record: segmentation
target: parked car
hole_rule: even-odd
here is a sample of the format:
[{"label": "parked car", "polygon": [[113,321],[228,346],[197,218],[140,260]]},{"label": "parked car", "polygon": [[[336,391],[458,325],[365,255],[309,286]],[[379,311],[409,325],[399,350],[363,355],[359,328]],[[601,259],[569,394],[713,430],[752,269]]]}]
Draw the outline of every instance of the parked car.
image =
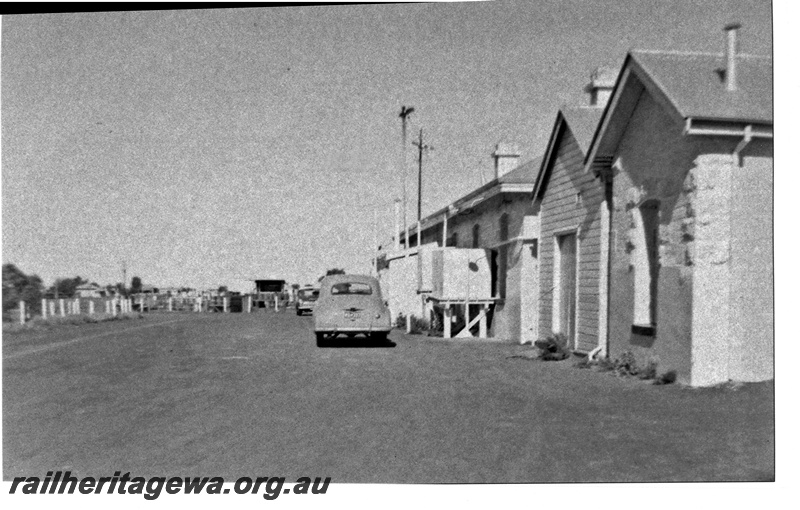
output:
[{"label": "parked car", "polygon": [[378,280],[370,276],[356,275],[332,275],[324,278],[321,283],[319,295],[314,312],[314,323],[317,345],[321,347],[328,345],[343,334],[350,338],[358,334],[362,334],[371,339],[382,343],[386,341],[388,333],[391,329],[390,314],[384,302]]},{"label": "parked car", "polygon": [[310,286],[299,289],[296,305],[296,314],[301,315],[306,312],[313,313],[314,308],[319,295],[319,288],[311,287]]}]

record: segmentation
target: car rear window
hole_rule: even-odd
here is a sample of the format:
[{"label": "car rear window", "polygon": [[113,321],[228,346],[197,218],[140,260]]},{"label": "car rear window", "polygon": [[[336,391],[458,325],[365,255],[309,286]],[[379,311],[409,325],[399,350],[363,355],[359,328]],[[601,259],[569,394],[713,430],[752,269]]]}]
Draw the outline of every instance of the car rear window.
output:
[{"label": "car rear window", "polygon": [[358,282],[343,282],[332,285],[331,290],[331,295],[371,295],[373,291],[371,286],[369,284]]},{"label": "car rear window", "polygon": [[301,290],[299,293],[299,297],[304,300],[313,300],[318,298],[319,294],[319,290],[312,290],[308,289],[310,290]]}]

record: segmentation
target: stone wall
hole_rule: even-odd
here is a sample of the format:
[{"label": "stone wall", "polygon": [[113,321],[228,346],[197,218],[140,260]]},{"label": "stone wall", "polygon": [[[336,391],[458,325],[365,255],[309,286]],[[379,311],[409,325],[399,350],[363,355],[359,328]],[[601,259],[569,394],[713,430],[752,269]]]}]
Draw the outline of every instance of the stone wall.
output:
[{"label": "stone wall", "polygon": [[[675,370],[680,380],[688,383],[691,371],[692,289],[693,214],[691,199],[694,187],[690,173],[697,148],[692,141],[684,137],[680,126],[676,125],[650,96],[644,93],[634,111],[618,149],[613,166],[613,200],[611,224],[609,319],[609,356],[618,357],[623,351],[632,351],[640,364],[655,360],[661,371]],[[636,272],[649,270],[636,265],[644,250],[637,215],[640,207],[649,201],[658,201],[658,266],[655,276],[655,329],[651,331],[635,327]]]},{"label": "stone wall", "polygon": [[[644,92],[633,113],[614,159],[614,201],[612,213],[611,279],[609,332],[610,356],[617,357],[624,351],[632,351],[639,362],[656,361],[660,371],[677,370],[679,381],[697,386],[710,385],[730,380],[764,380],[772,377],[773,342],[772,261],[772,143],[753,142],[739,158],[733,153],[739,140],[735,137],[686,136],[649,95]],[[637,293],[637,273],[641,278],[643,245],[638,216],[643,203],[658,203],[658,248],[655,292],[648,295],[656,301],[655,329],[636,327],[635,311],[642,289]]]}]

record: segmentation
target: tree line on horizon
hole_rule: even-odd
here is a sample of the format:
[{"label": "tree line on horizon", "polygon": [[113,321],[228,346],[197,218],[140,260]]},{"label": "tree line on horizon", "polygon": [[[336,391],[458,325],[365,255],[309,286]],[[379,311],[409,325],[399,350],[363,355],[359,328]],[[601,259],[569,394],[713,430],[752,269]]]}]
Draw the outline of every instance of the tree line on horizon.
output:
[{"label": "tree line on horizon", "polygon": [[131,281],[131,288],[126,288],[122,282],[111,285],[101,286],[80,276],[59,278],[51,286],[46,287],[42,279],[36,274],[26,274],[14,264],[7,263],[2,265],[3,303],[3,313],[17,308],[19,301],[25,301],[27,307],[35,313],[41,313],[41,299],[70,298],[74,297],[79,286],[90,283],[104,289],[109,292],[125,295],[138,292],[142,287],[142,279],[135,275]]},{"label": "tree line on horizon", "polygon": [[330,275],[345,274],[345,270],[342,268],[333,268],[327,270],[325,275],[323,275],[318,278],[318,282],[321,282],[325,277]]}]

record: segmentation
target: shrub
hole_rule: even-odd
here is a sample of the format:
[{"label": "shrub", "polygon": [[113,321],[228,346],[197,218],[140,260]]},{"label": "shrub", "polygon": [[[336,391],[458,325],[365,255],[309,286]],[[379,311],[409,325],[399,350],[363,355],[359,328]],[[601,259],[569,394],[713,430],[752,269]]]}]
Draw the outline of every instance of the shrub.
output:
[{"label": "shrub", "polygon": [[636,376],[639,370],[636,364],[635,357],[631,351],[624,351],[618,360],[615,360],[615,370],[617,375],[622,376]]},{"label": "shrub", "polygon": [[657,363],[652,359],[647,362],[644,368],[641,369],[638,374],[638,377],[643,380],[651,380],[656,378],[657,374]]},{"label": "shrub", "polygon": [[444,329],[444,315],[442,310],[435,308],[434,307],[431,317],[430,332],[442,333]]},{"label": "shrub", "polygon": [[567,358],[571,355],[571,351],[568,346],[568,342],[566,336],[560,333],[554,333],[543,339],[538,340],[534,342],[534,346],[541,351],[540,359],[547,361],[559,361]]},{"label": "shrub", "polygon": [[637,365],[633,353],[629,351],[624,351],[618,359],[604,358],[599,358],[594,360],[590,360],[586,357],[576,362],[573,366],[579,369],[591,368],[601,372],[612,372],[616,375],[622,377],[637,377],[642,380],[652,380],[655,385],[671,384],[676,381],[677,377],[676,371],[672,370],[660,375],[657,374],[657,363],[654,359],[650,359],[644,367],[640,368]]},{"label": "shrub", "polygon": [[[420,334],[430,329],[429,322],[414,315],[410,315],[410,334]],[[406,316],[400,312],[395,319],[395,328],[405,330],[406,328]]]},{"label": "shrub", "polygon": [[660,375],[654,380],[653,384],[660,385],[671,384],[675,382],[677,378],[677,373],[674,369],[664,373]]},{"label": "shrub", "polygon": [[570,352],[568,345],[568,338],[562,333],[555,333],[551,335],[552,340],[558,347],[558,351]]},{"label": "shrub", "polygon": [[411,315],[410,326],[411,324],[411,334],[420,334],[424,332],[429,330],[429,323],[425,319],[414,316],[416,315]]}]

